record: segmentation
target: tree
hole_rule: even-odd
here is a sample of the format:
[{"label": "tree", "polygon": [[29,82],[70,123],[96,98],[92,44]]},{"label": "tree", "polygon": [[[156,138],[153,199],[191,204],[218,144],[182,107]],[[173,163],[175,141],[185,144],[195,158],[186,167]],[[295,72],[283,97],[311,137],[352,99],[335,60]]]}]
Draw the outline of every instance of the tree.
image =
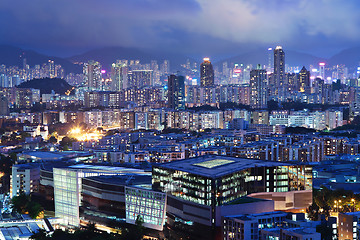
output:
[{"label": "tree", "polygon": [[279,104],[278,102],[274,100],[271,100],[267,102],[267,107],[269,111],[270,112],[274,110],[278,110],[279,108]]},{"label": "tree", "polygon": [[13,211],[14,211],[21,214],[29,214],[30,217],[34,219],[40,216],[40,215],[43,211],[43,207],[37,202],[31,200],[31,196],[24,193],[22,193],[18,196],[14,196],[11,200]]},{"label": "tree", "polygon": [[69,149],[69,147],[71,147],[73,142],[74,142],[78,141],[74,138],[72,138],[65,136],[60,142],[60,146],[65,150]]},{"label": "tree", "polygon": [[307,214],[308,214],[308,218],[313,221],[317,221],[319,217],[319,206],[315,203],[313,203],[313,204],[309,206],[306,210]]},{"label": "tree", "polygon": [[53,144],[57,143],[57,138],[55,136],[51,136],[49,139],[49,142]]},{"label": "tree", "polygon": [[11,200],[13,211],[16,211],[17,213],[24,214],[27,212],[26,209],[28,202],[30,202],[30,196],[23,193],[22,193],[18,196],[14,196]]},{"label": "tree", "polygon": [[29,239],[38,240],[46,240],[51,239],[48,235],[44,229],[39,229],[37,232],[33,233],[32,237],[31,235]]},{"label": "tree", "polygon": [[95,229],[76,229],[75,232],[71,233],[70,232],[66,230],[56,229],[52,235],[47,234],[46,232],[42,230],[38,232],[33,234],[30,238],[30,239],[37,240],[46,240],[50,239],[61,240],[121,240],[127,240],[127,238],[124,238],[120,235],[116,234],[110,234],[106,232],[102,232],[98,231]]},{"label": "tree", "polygon": [[22,142],[23,141],[25,141],[25,138],[30,137],[32,136],[27,132],[21,132],[20,134]]},{"label": "tree", "polygon": [[132,226],[124,232],[124,239],[129,240],[141,240],[143,237],[144,233],[144,229],[143,225],[144,221],[142,217],[139,215],[138,214],[136,221],[135,220],[135,225]]},{"label": "tree", "polygon": [[33,201],[31,201],[27,204],[26,208],[30,217],[34,219],[40,216],[43,211],[43,207],[38,203]]}]

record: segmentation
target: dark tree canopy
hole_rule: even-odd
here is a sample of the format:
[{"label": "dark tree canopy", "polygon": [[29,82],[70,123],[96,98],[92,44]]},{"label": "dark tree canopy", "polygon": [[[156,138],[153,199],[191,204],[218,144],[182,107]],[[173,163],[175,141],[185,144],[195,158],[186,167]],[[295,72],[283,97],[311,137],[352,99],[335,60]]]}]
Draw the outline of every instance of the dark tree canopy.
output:
[{"label": "dark tree canopy", "polygon": [[16,87],[21,88],[31,88],[38,89],[40,90],[40,94],[49,94],[53,91],[56,93],[60,94],[64,94],[68,91],[74,90],[73,89],[73,86],[69,85],[64,79],[58,78],[42,78],[40,79],[33,79],[29,81],[21,83],[21,84]]}]

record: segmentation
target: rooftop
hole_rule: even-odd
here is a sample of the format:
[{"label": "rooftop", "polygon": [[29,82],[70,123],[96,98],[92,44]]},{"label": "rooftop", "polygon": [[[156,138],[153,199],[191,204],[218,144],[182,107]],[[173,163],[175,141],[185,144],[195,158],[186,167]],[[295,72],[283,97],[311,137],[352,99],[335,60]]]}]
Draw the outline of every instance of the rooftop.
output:
[{"label": "rooftop", "polygon": [[80,164],[76,164],[78,165],[73,165],[68,167],[69,170],[73,169],[76,170],[87,172],[91,171],[98,172],[115,172],[120,174],[121,173],[127,173],[125,172],[131,173],[140,172],[138,173],[143,173],[144,171],[143,169],[123,167],[117,166],[99,165],[92,165]]},{"label": "rooftop", "polygon": [[282,216],[286,216],[288,213],[280,211],[274,211],[272,212],[266,212],[262,213],[248,214],[232,215],[226,216],[224,217],[230,218],[234,218],[242,220],[249,220],[261,218],[275,217]]},{"label": "rooftop", "polygon": [[112,185],[122,185],[131,186],[142,185],[151,184],[152,182],[152,177],[151,173],[146,173],[148,174],[134,174],[112,175],[113,176],[103,175],[99,176],[87,177],[87,179],[95,181]]},{"label": "rooftop", "polygon": [[230,174],[235,172],[254,167],[264,167],[285,166],[294,165],[287,163],[270,161],[266,161],[254,159],[238,158],[234,157],[230,157],[219,155],[207,155],[203,156],[170,162],[156,165],[164,168],[171,169],[186,172],[211,178],[216,178]]}]

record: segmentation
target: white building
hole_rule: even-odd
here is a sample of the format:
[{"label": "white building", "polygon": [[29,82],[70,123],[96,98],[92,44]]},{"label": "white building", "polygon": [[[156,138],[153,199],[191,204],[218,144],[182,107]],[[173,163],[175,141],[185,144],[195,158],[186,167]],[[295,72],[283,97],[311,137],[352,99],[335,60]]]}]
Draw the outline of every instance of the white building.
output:
[{"label": "white building", "polygon": [[289,126],[289,115],[287,111],[273,111],[270,116],[269,122],[272,126],[276,125],[280,125]]},{"label": "white building", "polygon": [[219,129],[223,129],[223,112],[211,112],[207,113],[201,113],[201,129],[214,129],[212,128]]},{"label": "white building", "polygon": [[336,128],[343,125],[343,112],[340,110],[326,110],[326,125],[329,130]]},{"label": "white building", "polygon": [[53,168],[54,189],[55,217],[60,218],[60,222],[62,225],[78,227],[80,223],[80,216],[79,207],[81,204],[82,178],[87,177],[105,175],[120,175],[126,173],[134,173],[143,174],[144,170],[129,168],[118,167],[100,166],[95,166],[80,164],[81,165],[76,165],[65,168]]},{"label": "white building", "polygon": [[85,122],[88,126],[97,127],[101,127],[102,125],[102,111],[88,111],[90,112],[85,112],[84,115]]},{"label": "white building", "polygon": [[40,175],[40,170],[39,165],[35,164],[20,164],[18,165],[14,165],[12,168],[12,174],[10,184],[10,193],[11,197],[17,196],[22,193],[29,194],[33,192],[37,192],[39,187]]}]

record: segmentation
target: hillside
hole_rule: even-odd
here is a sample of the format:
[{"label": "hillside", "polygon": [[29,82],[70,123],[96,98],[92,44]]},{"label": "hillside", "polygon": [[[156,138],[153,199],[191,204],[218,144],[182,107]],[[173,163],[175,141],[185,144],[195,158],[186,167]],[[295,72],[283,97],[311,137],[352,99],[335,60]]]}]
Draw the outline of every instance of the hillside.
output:
[{"label": "hillside", "polygon": [[344,64],[348,67],[350,68],[354,68],[360,65],[360,47],[356,47],[352,48],[346,49],[333,56],[328,60],[329,64],[333,65],[340,64]]},{"label": "hillside", "polygon": [[[58,78],[44,78],[42,79],[35,79],[25,82],[24,82],[17,86],[19,88],[30,88],[39,89],[41,94],[49,94],[53,91],[56,93],[61,94],[65,94],[66,91],[74,89],[73,88],[73,86],[69,85],[65,80]],[[73,95],[74,91],[72,91]]]}]

